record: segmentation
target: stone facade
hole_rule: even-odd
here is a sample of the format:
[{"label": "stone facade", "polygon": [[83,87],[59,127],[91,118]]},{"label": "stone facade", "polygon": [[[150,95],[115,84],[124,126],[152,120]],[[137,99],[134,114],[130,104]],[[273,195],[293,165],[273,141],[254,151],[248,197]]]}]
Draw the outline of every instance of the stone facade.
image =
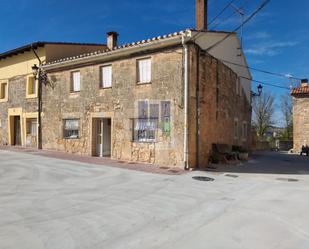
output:
[{"label": "stone facade", "polygon": [[[106,63],[112,66],[113,74],[112,87],[107,89],[100,89],[100,67],[106,64],[99,64],[57,72],[50,73],[49,77],[53,84],[53,88],[49,86],[44,89],[43,106],[44,117],[43,122],[43,148],[52,149],[85,155],[93,155],[93,121],[98,118],[112,118],[112,158],[123,160],[131,160],[180,167],[182,162],[183,140],[183,117],[182,56],[182,48],[174,48],[161,52],[155,52],[145,55],[152,59],[152,79],[151,84],[137,85],[136,67],[137,59],[146,57],[143,55],[117,60]],[[155,143],[145,142],[132,142],[132,119],[137,117],[137,104],[139,100],[148,100],[158,104],[162,101],[170,101],[171,107],[172,130],[168,137],[163,135],[161,129],[157,130]],[[63,119],[76,118],[80,120],[80,137],[76,139],[63,139]],[[80,70],[81,78],[81,91],[77,93],[70,93],[71,71]]]},{"label": "stone facade", "polygon": [[[181,45],[176,46],[167,46],[110,60],[103,60],[95,63],[81,64],[64,68],[48,70],[48,77],[50,84],[43,86],[42,139],[43,149],[55,150],[82,155],[97,156],[98,120],[106,120],[110,122],[111,149],[110,157],[114,159],[144,162],[165,166],[184,167],[184,51]],[[208,164],[213,142],[248,147],[250,138],[250,132],[251,108],[242,90],[236,90],[238,77],[230,68],[205,52],[195,44],[189,44],[189,77],[188,138],[189,144],[188,159],[190,168],[199,167],[203,168]],[[31,99],[25,99],[26,77],[18,77],[10,80],[9,87],[9,103],[0,103],[0,111],[2,128],[0,128],[0,142],[4,144],[9,143],[8,132],[8,120],[7,113],[17,111],[23,118],[25,123],[27,118],[33,118],[37,110],[37,98]],[[148,106],[158,107],[158,117],[155,132],[155,139],[150,141],[136,141],[133,135],[135,128],[135,119],[139,116],[139,101],[146,101]],[[147,84],[137,84],[137,61],[143,58],[151,58],[151,82]],[[100,88],[101,76],[101,68],[105,65],[112,65],[112,88]],[[78,136],[71,138],[65,138],[65,120],[79,120]],[[81,89],[77,92],[71,93],[72,75],[74,71],[79,71],[81,79]],[[170,111],[168,124],[162,117],[162,103],[168,102]],[[32,146],[36,145],[36,139],[29,135],[24,140],[32,141]],[[245,122],[246,133],[242,129]],[[235,120],[239,120],[236,128]],[[235,136],[235,129],[238,131]]]},{"label": "stone facade", "polygon": [[309,96],[300,95],[300,96],[295,95],[293,99],[293,138],[294,142],[293,151],[296,152],[300,152],[303,145],[308,145],[309,147]]},{"label": "stone facade", "polygon": [[[137,59],[145,57],[138,55],[105,63],[69,69],[58,72],[50,72],[49,77],[53,83],[53,87],[47,87],[44,92],[44,105],[43,110],[45,114],[43,121],[43,148],[52,149],[85,155],[94,155],[94,120],[98,118],[111,118],[112,122],[112,158],[120,160],[132,160],[168,166],[183,167],[184,102],[183,97],[183,51],[182,47],[149,53],[145,56],[152,59],[152,84],[138,85],[136,73]],[[195,45],[189,45],[190,60],[189,113],[189,167],[204,167],[208,164],[212,143],[224,143],[248,147],[250,136],[250,130],[251,108],[244,94],[236,95],[236,87],[237,75],[229,68],[201,50]],[[156,142],[132,142],[132,119],[137,117],[137,104],[138,100],[147,100],[151,103],[160,103],[160,101],[171,101],[171,132],[166,136],[160,128],[156,132]],[[63,139],[63,119],[80,119],[80,137],[76,139]],[[100,75],[100,67],[106,64],[112,65],[113,75],[112,88],[104,89],[99,89]],[[80,70],[81,76],[81,91],[77,93],[70,93],[70,72]],[[234,121],[236,117],[239,121],[238,132],[239,136],[235,137]],[[242,125],[245,121],[247,125],[246,137],[242,137]],[[200,122],[196,121],[199,114]],[[198,129],[200,135],[196,136]]]},{"label": "stone facade", "polygon": [[13,131],[14,127],[13,123],[13,118],[16,116],[20,118],[20,126],[21,134],[20,132],[21,145],[32,147],[36,147],[36,136],[27,135],[27,120],[31,119],[36,118],[38,106],[37,102],[37,98],[26,98],[27,75],[23,75],[12,78],[8,80],[8,101],[0,103],[0,118],[1,122],[0,133],[0,144],[5,145],[10,144],[10,138],[13,142]]},{"label": "stone facade", "polygon": [[[212,152],[212,144],[217,143],[242,146],[243,147],[249,149],[251,124],[251,104],[249,103],[241,86],[236,83],[240,79],[231,69],[221,62],[195,46],[191,53],[191,82],[196,83],[191,85],[190,90],[190,120],[192,120],[190,127],[190,149],[191,147],[190,159],[191,165],[197,165],[202,169],[208,164],[210,156]],[[200,117],[198,122],[197,115]],[[234,124],[237,119],[237,125]]]}]

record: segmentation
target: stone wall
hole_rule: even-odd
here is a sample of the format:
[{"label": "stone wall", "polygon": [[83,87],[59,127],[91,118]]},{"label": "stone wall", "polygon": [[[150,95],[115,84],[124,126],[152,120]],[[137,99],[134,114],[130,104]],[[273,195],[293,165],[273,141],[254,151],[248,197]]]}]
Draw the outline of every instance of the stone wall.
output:
[{"label": "stone wall", "polygon": [[[212,143],[218,143],[242,146],[249,149],[251,124],[251,106],[243,92],[236,94],[236,87],[237,75],[227,66],[213,57],[202,51],[198,47],[192,48],[191,59],[192,57],[192,70],[191,81],[197,83],[191,86],[190,101],[190,147],[194,153],[190,153],[190,160],[193,166],[196,162],[200,168],[204,168],[208,164],[210,156],[212,152]],[[243,121],[247,123],[247,136],[243,137],[242,130]],[[238,118],[238,137],[235,136],[235,129],[234,120]],[[198,125],[196,119],[197,114],[200,120]],[[196,138],[197,131],[199,135],[199,139]],[[194,94],[195,89],[197,89],[197,94]]]},{"label": "stone wall", "polygon": [[[136,68],[137,59],[145,57],[146,55],[110,61],[99,64],[66,70],[59,72],[49,72],[49,78],[53,86],[44,87],[43,110],[46,114],[43,119],[43,148],[50,149],[85,155],[92,155],[94,137],[92,131],[94,118],[112,118],[112,158],[120,160],[129,160],[146,162],[155,164],[181,167],[183,158],[183,114],[182,47],[152,52],[146,56],[152,58],[152,84],[137,85]],[[169,136],[165,136],[158,130],[155,143],[138,143],[132,141],[132,118],[137,118],[137,101],[146,99],[150,102],[171,101],[172,132]],[[63,139],[63,119],[80,118],[80,139]],[[100,67],[105,64],[112,64],[113,72],[112,88],[106,89],[100,89]],[[70,93],[70,77],[71,71],[80,70],[81,76],[81,91],[77,93]]]},{"label": "stone wall", "polygon": [[296,152],[300,152],[303,145],[308,145],[309,147],[309,99],[308,97],[296,96],[298,97],[293,97],[293,138],[294,142],[293,151]]},{"label": "stone wall", "polygon": [[[27,76],[23,75],[24,76],[19,76],[12,78],[8,81],[8,102],[0,102],[0,118],[1,122],[0,133],[0,144],[4,145],[9,144],[9,134],[8,136],[9,129],[8,114],[10,109],[18,108],[22,111],[21,116],[21,127],[23,135],[24,145],[25,145],[26,136],[25,135],[25,117],[27,113],[33,113],[37,112],[37,98],[26,98],[26,92]],[[36,141],[34,141],[33,146],[36,146]],[[35,138],[32,138],[31,141],[35,140]]]}]

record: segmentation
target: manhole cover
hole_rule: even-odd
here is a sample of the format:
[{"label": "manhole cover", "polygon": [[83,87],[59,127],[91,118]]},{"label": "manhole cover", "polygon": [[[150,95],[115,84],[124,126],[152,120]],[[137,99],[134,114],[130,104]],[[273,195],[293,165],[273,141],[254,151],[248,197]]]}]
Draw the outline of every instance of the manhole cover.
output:
[{"label": "manhole cover", "polygon": [[240,176],[231,174],[227,174],[224,176],[234,178],[238,178]]},{"label": "manhole cover", "polygon": [[293,182],[298,182],[299,180],[298,179],[288,178],[278,178],[276,179],[280,181]]},{"label": "manhole cover", "polygon": [[202,181],[214,181],[214,179],[209,177],[199,176],[198,176],[191,177],[195,180]]}]

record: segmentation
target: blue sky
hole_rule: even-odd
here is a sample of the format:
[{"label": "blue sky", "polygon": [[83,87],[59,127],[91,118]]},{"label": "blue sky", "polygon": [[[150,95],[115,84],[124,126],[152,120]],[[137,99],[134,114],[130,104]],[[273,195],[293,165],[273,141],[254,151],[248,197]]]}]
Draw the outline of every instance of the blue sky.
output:
[{"label": "blue sky", "polygon": [[[125,43],[176,31],[195,26],[195,0],[93,0],[13,0],[1,2],[0,29],[0,53],[8,50],[37,40],[46,41],[98,42],[105,43],[106,37],[105,33],[109,31],[114,30],[120,33],[120,42]],[[307,56],[309,52],[309,1],[303,0],[294,1],[280,0],[272,0],[270,4],[249,23],[244,28],[244,48],[250,66],[287,74],[292,74],[298,78],[309,77],[309,72],[307,64]],[[239,18],[230,7],[210,28],[230,31],[240,24]],[[255,79],[283,86],[289,86],[288,80],[284,78],[273,77],[252,71]],[[248,16],[260,4],[262,0],[235,0],[235,6],[244,6],[245,12]],[[209,0],[209,19],[215,16],[229,0]],[[263,91],[269,91],[279,96],[285,91],[279,89],[265,86]],[[252,84],[254,90],[256,85]]]}]

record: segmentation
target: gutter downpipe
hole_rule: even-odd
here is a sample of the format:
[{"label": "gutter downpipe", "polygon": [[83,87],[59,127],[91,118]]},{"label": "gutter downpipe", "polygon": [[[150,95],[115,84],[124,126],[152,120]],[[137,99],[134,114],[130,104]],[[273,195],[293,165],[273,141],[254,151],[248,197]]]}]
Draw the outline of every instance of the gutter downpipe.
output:
[{"label": "gutter downpipe", "polygon": [[183,152],[184,158],[183,160],[184,164],[184,168],[185,170],[189,170],[188,159],[188,94],[189,74],[189,53],[188,48],[187,41],[185,41],[185,34],[183,34],[182,39],[182,43],[184,50],[184,55],[185,53],[184,60],[184,145]]}]

